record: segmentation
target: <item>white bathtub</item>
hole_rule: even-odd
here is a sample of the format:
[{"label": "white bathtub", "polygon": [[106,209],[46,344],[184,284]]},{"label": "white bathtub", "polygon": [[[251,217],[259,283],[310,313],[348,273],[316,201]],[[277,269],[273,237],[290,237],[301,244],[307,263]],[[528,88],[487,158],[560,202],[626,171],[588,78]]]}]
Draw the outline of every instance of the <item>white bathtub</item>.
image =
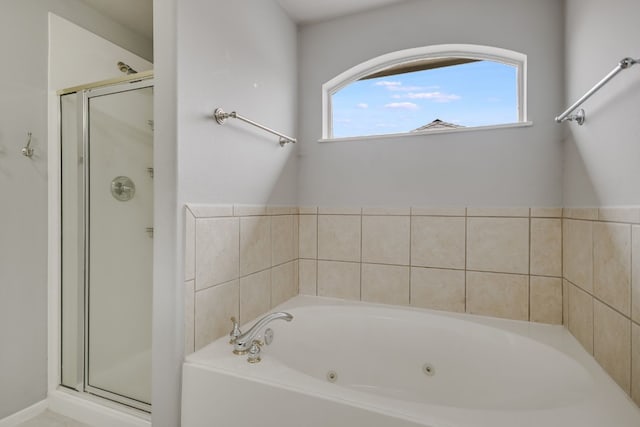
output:
[{"label": "white bathtub", "polygon": [[[295,318],[289,323],[278,320],[269,325],[275,332],[274,342],[262,349],[262,362],[248,364],[245,356],[235,356],[226,336],[186,358],[183,371],[182,427],[243,427],[247,426],[302,427],[405,427],[413,426],[570,427],[636,427],[640,426],[640,411],[563,327],[422,310],[299,296],[277,308],[291,313]],[[335,382],[329,380],[330,373],[335,373]]]}]

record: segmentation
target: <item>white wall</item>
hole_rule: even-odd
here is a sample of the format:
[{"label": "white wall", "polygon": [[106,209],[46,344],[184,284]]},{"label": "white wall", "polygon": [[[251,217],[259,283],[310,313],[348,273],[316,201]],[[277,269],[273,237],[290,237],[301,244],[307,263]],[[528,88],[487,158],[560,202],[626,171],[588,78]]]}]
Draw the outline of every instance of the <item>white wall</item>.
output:
[{"label": "white wall", "polygon": [[177,89],[177,48],[176,44],[177,26],[177,0],[154,0],[154,200],[154,239],[152,329],[152,422],[154,426],[179,426],[181,365],[184,356],[183,311],[183,286],[179,286],[182,281],[182,241],[178,239],[182,229],[182,222],[178,222],[183,208],[177,203],[177,109],[176,105]]},{"label": "white wall", "polygon": [[[136,51],[145,51],[150,58],[151,43],[98,14],[77,0],[55,0],[44,2],[37,0],[8,0],[0,2],[0,51],[4,66],[0,68],[0,191],[3,200],[0,209],[0,338],[2,345],[0,356],[0,419],[45,398],[47,387],[47,128],[48,12],[53,12]],[[29,131],[33,132],[34,157],[29,160],[19,153]]]},{"label": "white wall", "polygon": [[[468,206],[561,206],[562,157],[561,130],[552,120],[563,103],[563,9],[561,1],[493,0],[424,1],[418,0],[300,28],[299,54],[300,151],[299,202],[306,205],[395,206]],[[321,85],[342,72],[361,62],[392,51],[427,45],[465,43],[489,45],[521,52],[528,56],[528,119],[534,122],[532,127],[524,128],[344,142],[321,143]]]},{"label": "white wall", "polygon": [[[622,72],[583,105],[588,119],[582,127],[574,123],[563,125],[568,135],[565,144],[564,202],[568,206],[640,205],[640,169],[637,162],[640,157],[640,121],[638,115],[640,100],[640,64]],[[597,0],[566,0],[566,69],[567,105],[574,102],[615,67],[619,60],[625,57],[640,58],[640,28],[636,20],[640,12],[640,3],[636,0],[613,0],[605,2]]]},{"label": "white wall", "polygon": [[154,183],[157,189],[155,197],[153,340],[153,407],[152,422],[158,427],[179,425],[181,368],[184,352],[183,278],[183,236],[183,207],[185,202],[202,203],[291,204],[295,202],[296,174],[294,145],[280,149],[277,138],[234,120],[221,127],[210,117],[216,107],[232,110],[286,133],[295,135],[296,107],[296,27],[273,0],[250,0],[239,2],[200,0],[155,0],[154,5],[155,130],[154,161],[156,172]]},{"label": "white wall", "polygon": [[210,117],[217,106],[228,112],[236,110],[240,114],[287,134],[295,134],[296,106],[296,27],[273,0],[250,0],[239,2],[201,0],[179,1],[178,44],[178,73],[179,85],[178,108],[180,183],[181,201],[201,203],[264,204],[291,204],[295,202],[296,172],[294,163],[295,145],[280,148],[277,137],[233,119],[221,127]]}]

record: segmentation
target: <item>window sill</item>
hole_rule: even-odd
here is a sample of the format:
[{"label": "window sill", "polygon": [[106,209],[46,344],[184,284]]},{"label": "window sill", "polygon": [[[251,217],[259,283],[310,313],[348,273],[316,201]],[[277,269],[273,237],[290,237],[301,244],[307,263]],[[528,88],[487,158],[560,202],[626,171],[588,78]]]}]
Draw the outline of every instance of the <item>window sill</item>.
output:
[{"label": "window sill", "polygon": [[437,134],[460,133],[468,132],[485,131],[505,129],[532,127],[534,122],[528,121],[527,122],[523,122],[504,124],[499,125],[481,126],[464,128],[450,129],[435,130],[404,133],[400,133],[377,135],[360,136],[336,138],[323,138],[318,140],[318,142],[337,142],[360,141],[386,139],[404,137],[414,137]]}]

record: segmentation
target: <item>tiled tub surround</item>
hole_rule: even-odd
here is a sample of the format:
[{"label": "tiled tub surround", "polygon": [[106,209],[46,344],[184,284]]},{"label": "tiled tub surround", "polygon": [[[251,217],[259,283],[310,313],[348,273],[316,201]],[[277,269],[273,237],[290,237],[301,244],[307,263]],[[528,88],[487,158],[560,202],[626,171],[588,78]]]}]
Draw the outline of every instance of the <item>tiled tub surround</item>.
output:
[{"label": "tiled tub surround", "polygon": [[186,210],[185,287],[186,350],[189,354],[229,332],[231,315],[245,324],[298,293],[484,315],[553,324],[564,324],[621,387],[640,405],[640,208],[563,209],[559,208],[408,208],[404,209],[228,206],[189,205]]},{"label": "tiled tub surround", "polygon": [[382,303],[413,306],[557,324],[562,323],[561,208],[538,209],[520,208],[499,209],[457,208],[442,209],[312,208],[189,205],[186,209],[185,240],[186,349],[189,354],[228,332],[230,316],[236,316],[244,324],[297,293]]},{"label": "tiled tub surround", "polygon": [[233,315],[242,323],[252,320],[279,304],[298,294],[298,221],[297,208],[282,207],[226,206],[188,205],[185,211],[185,342],[187,353],[191,353],[230,331],[230,319]]},{"label": "tiled tub surround", "polygon": [[413,208],[400,209],[338,208],[300,208],[299,230],[300,242],[299,255],[300,293],[372,302],[414,306],[434,309],[556,324],[562,324],[562,208],[533,209],[527,208],[484,209],[478,208],[427,209]]},{"label": "tiled tub surround", "polygon": [[635,402],[640,406],[640,208],[580,208],[564,210],[563,229],[563,263],[564,323],[583,346]]}]

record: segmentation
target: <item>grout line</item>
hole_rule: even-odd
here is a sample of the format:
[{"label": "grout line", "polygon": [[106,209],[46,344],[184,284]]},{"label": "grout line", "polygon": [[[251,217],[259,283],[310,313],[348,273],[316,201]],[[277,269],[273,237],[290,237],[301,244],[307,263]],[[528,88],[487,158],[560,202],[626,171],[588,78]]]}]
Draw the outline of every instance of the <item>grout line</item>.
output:
[{"label": "grout line", "polygon": [[527,306],[528,312],[528,320],[531,321],[531,269],[532,247],[532,233],[533,231],[531,213],[531,209],[529,209],[528,228],[529,228],[528,239],[528,250],[529,254],[528,259],[528,308]]},{"label": "grout line", "polygon": [[318,296],[319,294],[319,261],[318,263],[319,255],[319,210],[320,209],[316,210],[316,252],[315,256],[316,268],[316,290],[315,295]]},{"label": "grout line", "polygon": [[567,305],[566,303],[567,311],[566,316],[567,322],[566,326],[568,330],[568,319],[569,315],[568,310],[569,305],[568,294],[568,288],[567,291],[567,295],[564,294],[564,258],[565,247],[564,246],[564,220],[562,217],[560,220],[560,264],[562,291],[562,310],[561,308],[562,316],[562,324],[565,325],[565,309],[564,298],[567,297]]},{"label": "grout line", "polygon": [[629,258],[630,264],[629,279],[630,295],[629,299],[630,307],[630,315],[629,317],[631,321],[629,339],[630,349],[631,353],[630,358],[630,384],[633,384],[632,380],[633,380],[633,328],[633,322],[632,318],[634,305],[633,304],[634,300],[633,295],[634,294],[633,289],[633,225],[630,225],[629,230],[629,251],[630,255]]},{"label": "grout line", "polygon": [[[602,304],[614,311],[621,316],[629,320],[634,321],[633,320],[630,315],[627,315],[623,313],[618,309],[614,307],[609,303],[596,296],[592,293],[584,289],[578,285],[571,281],[565,278],[566,281],[581,291],[585,293]],[[635,323],[639,323],[637,322],[633,321]]]},{"label": "grout line", "polygon": [[467,278],[468,264],[467,266],[468,260],[467,262],[468,254],[468,227],[467,208],[465,208],[464,227],[465,227],[464,234],[465,232],[464,243],[464,286],[465,286],[464,290],[465,294],[464,305],[464,312],[467,313],[468,307],[468,297]]},{"label": "grout line", "polygon": [[364,210],[360,209],[360,275],[359,279],[360,283],[359,289],[360,291],[359,300],[362,301],[362,293],[363,279],[362,281],[363,271],[363,217],[362,213],[363,211]]},{"label": "grout line", "polygon": [[[412,252],[413,230],[413,219],[411,215],[409,217],[409,304],[411,307],[412,303],[413,290],[412,271],[411,265],[412,261]],[[411,214],[411,207],[410,212]]]},{"label": "grout line", "polygon": [[[595,333],[596,325],[595,318],[594,301],[596,300],[595,291],[596,283],[595,277],[596,277],[595,273],[596,255],[595,250],[596,246],[594,228],[594,222],[597,222],[597,218],[596,220],[589,220],[591,227],[591,257],[592,269],[591,273],[592,289],[593,294],[592,295],[591,307],[592,313],[592,353],[595,359],[596,346]],[[599,216],[599,212],[595,212]]]}]

